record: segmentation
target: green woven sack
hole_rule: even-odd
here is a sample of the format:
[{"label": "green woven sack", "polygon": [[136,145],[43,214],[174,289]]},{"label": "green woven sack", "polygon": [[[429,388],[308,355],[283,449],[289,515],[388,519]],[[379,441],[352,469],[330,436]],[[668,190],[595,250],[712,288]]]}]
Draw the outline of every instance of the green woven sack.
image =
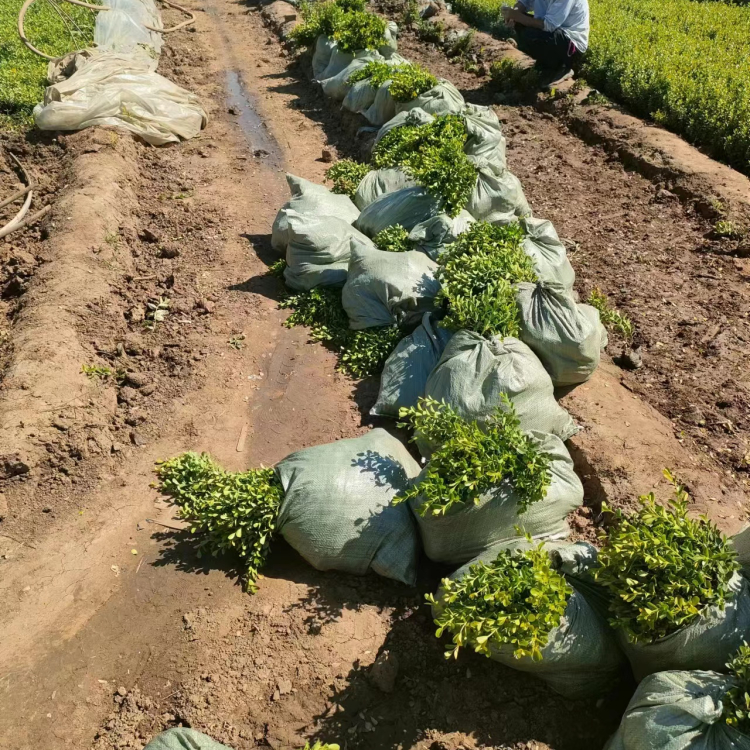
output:
[{"label": "green woven sack", "polygon": [[285,458],[275,467],[285,493],[279,514],[278,527],[282,536],[305,560],[318,570],[335,570],[361,575],[369,571],[411,585],[415,582],[419,543],[414,523],[407,506],[391,504],[392,499],[408,485],[409,480],[419,473],[419,466],[401,442],[379,427],[359,437],[304,449]]}]

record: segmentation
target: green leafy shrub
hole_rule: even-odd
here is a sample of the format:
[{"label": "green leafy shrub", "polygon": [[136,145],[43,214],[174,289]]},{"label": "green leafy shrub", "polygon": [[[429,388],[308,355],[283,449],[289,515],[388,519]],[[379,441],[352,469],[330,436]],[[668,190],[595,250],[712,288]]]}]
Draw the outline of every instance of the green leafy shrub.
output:
[{"label": "green leafy shrub", "polygon": [[468,159],[463,149],[468,135],[463,119],[457,115],[443,115],[435,118],[432,122],[421,125],[406,125],[389,130],[378,143],[373,152],[373,163],[376,168],[400,167],[440,202],[443,211],[452,216],[457,215],[466,205],[476,184],[477,171]]},{"label": "green leafy shrub", "polygon": [[437,78],[428,71],[415,63],[410,65],[401,66],[392,77],[392,82],[389,88],[390,96],[397,102],[409,102],[437,85]]},{"label": "green leafy shrub", "polygon": [[[28,50],[20,40],[16,27],[17,17],[21,5],[20,1],[0,3],[0,127],[30,127],[33,123],[32,111],[35,105],[42,100],[46,84],[47,61]],[[25,27],[28,39],[41,50],[51,55],[59,56],[92,45],[96,12],[65,3],[54,5],[48,2],[35,2],[26,14]]]},{"label": "green leafy shrub", "polygon": [[412,249],[412,244],[409,238],[409,233],[404,227],[399,224],[395,224],[380,231],[373,239],[374,244],[381,250],[391,252],[404,252]]},{"label": "green leafy shrub", "polygon": [[750,736],[750,646],[745,642],[727,665],[728,671],[735,679],[737,684],[729,690],[722,700],[723,708],[722,717],[726,724],[733,727],[744,734]]},{"label": "green leafy shrub", "polygon": [[538,90],[540,84],[539,71],[534,67],[526,67],[507,57],[493,62],[490,66],[490,76],[495,88],[504,93],[526,93]]},{"label": "green leafy shrub", "polygon": [[345,52],[353,53],[360,50],[375,50],[385,45],[386,21],[379,16],[365,11],[354,11],[346,14],[339,25],[334,31],[333,38],[338,44],[339,49]]},{"label": "green leafy shrub", "polygon": [[540,661],[550,632],[559,625],[573,590],[563,576],[552,568],[550,559],[542,545],[531,549],[522,551],[501,551],[495,560],[489,563],[479,562],[471,566],[463,576],[456,580],[444,579],[438,600],[428,594],[427,599],[440,612],[435,620],[437,638],[447,631],[452,634],[454,647],[446,651],[445,658],[457,657],[460,647],[472,647],[478,653],[490,656],[492,646],[513,646],[515,658],[529,657]]},{"label": "green leafy shrub", "polygon": [[342,159],[333,164],[325,173],[326,180],[329,180],[333,182],[332,192],[347,195],[353,200],[359,185],[364,176],[370,171],[370,167],[366,164],[347,159]]},{"label": "green leafy shrub", "polygon": [[320,287],[307,292],[290,295],[280,303],[280,307],[294,310],[285,322],[285,326],[290,328],[297,325],[305,325],[311,329],[310,336],[312,340],[324,343],[337,353],[339,361],[338,369],[352,377],[361,378],[379,373],[388,357],[404,334],[398,326],[379,327],[356,331],[350,330],[348,317],[342,305],[340,288]]},{"label": "green leafy shrub", "polygon": [[425,69],[418,65],[409,63],[393,65],[378,61],[373,61],[355,71],[347,80],[352,84],[367,79],[375,89],[381,86],[390,79],[389,93],[396,102],[406,102],[414,99],[437,84],[437,79]]},{"label": "green leafy shrub", "polygon": [[159,464],[157,468],[161,490],[172,497],[178,505],[180,516],[191,523],[191,532],[200,536],[199,553],[205,552],[214,556],[227,553],[237,553],[246,569],[244,576],[248,590],[256,591],[255,582],[265,561],[276,526],[279,508],[283,498],[283,489],[274,469],[254,469],[244,472],[227,472],[216,464],[209,455],[189,452]]},{"label": "green leafy shrub", "polygon": [[267,274],[279,278],[284,278],[284,272],[287,267],[287,263],[284,258],[280,258],[267,267]]},{"label": "green leafy shrub", "polygon": [[411,426],[415,432],[413,440],[423,440],[436,447],[420,479],[394,499],[396,503],[422,498],[423,502],[417,511],[422,515],[443,515],[456,506],[479,502],[481,495],[509,479],[519,497],[518,514],[523,513],[533,503],[543,499],[551,481],[548,455],[539,451],[533,439],[522,431],[512,403],[504,395],[503,406],[480,426],[474,421],[465,420],[447,404],[430,398],[422,398],[416,407],[401,410],[400,417],[406,421],[401,426]]},{"label": "green leafy shrub", "polygon": [[459,237],[438,259],[439,268],[436,275],[441,284],[438,300],[446,302],[448,313],[440,325],[453,330],[470,330],[485,336],[517,336],[520,329],[519,315],[514,284],[522,281],[533,282],[537,280],[532,261],[523,250],[522,243],[524,234],[519,224],[496,226],[485,222],[476,222]]},{"label": "green leafy shrub", "polygon": [[290,34],[290,39],[300,45],[310,47],[316,43],[318,36],[324,35],[332,39],[335,32],[343,22],[346,16],[347,12],[340,2],[333,0],[326,0],[322,2],[303,2],[300,6],[300,15],[302,19],[302,23],[295,27]]},{"label": "green leafy shrub", "polygon": [[648,643],[667,636],[690,624],[709,606],[724,607],[730,595],[728,584],[738,567],[735,553],[717,527],[704,516],[697,520],[687,517],[688,494],[666,470],[665,475],[674,486],[674,497],[667,508],[657,504],[653,493],[640,497],[641,509],[628,518],[619,509],[615,514],[614,523],[604,541],[595,578],[610,594],[610,623],[615,628],[623,630],[631,641]]},{"label": "green leafy shrub", "polygon": [[349,331],[339,357],[341,370],[354,378],[363,378],[380,373],[388,357],[405,334],[399,327],[395,326],[378,327],[355,331]]},{"label": "green leafy shrub", "polygon": [[592,291],[587,301],[592,306],[596,308],[599,312],[601,322],[609,329],[618,332],[626,342],[632,341],[634,332],[634,325],[628,316],[613,308],[609,304],[608,297],[599,289],[595,287]]}]

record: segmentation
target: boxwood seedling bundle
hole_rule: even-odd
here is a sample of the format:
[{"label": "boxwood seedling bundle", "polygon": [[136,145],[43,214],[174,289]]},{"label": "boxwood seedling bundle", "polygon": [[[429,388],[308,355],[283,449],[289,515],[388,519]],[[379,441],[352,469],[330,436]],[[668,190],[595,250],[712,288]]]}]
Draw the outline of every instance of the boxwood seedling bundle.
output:
[{"label": "boxwood seedling bundle", "polygon": [[569,698],[597,696],[611,690],[621,677],[624,660],[605,621],[588,600],[591,589],[590,570],[596,562],[596,550],[587,543],[533,543],[529,537],[492,547],[445,579],[436,595],[428,595],[439,638],[446,632],[452,636],[453,646],[446,651],[446,657],[457,656],[460,647],[468,647],[494,660],[540,677],[554,689]]},{"label": "boxwood seedling bundle", "polygon": [[665,472],[674,485],[675,496],[668,507],[657,504],[653,493],[640,498],[641,510],[627,517],[620,510],[615,514],[613,526],[603,541],[595,580],[609,593],[610,623],[620,636],[621,645],[638,677],[667,669],[713,669],[720,671],[750,633],[750,588],[737,560],[737,553],[726,537],[706,517],[695,519],[688,516],[688,495],[669,473]]}]

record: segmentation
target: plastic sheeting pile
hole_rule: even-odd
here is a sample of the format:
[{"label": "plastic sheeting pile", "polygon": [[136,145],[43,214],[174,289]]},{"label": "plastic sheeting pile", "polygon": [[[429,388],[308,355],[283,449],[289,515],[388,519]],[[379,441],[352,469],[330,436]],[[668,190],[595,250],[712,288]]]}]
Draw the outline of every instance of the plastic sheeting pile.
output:
[{"label": "plastic sheeting pile", "polygon": [[50,62],[48,69],[49,86],[42,102],[35,107],[34,114],[39,129],[70,131],[93,126],[122,127],[138,135],[155,146],[195,137],[207,123],[207,116],[196,95],[155,72],[162,44],[160,34],[145,27],[162,28],[161,17],[153,0],[111,0],[107,3],[113,10],[98,13],[94,32],[95,48],[73,53],[62,59]]}]

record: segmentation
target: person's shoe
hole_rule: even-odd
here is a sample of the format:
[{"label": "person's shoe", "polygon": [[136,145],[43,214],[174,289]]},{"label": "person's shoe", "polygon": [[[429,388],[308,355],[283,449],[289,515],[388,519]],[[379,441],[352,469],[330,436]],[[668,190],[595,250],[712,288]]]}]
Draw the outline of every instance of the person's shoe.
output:
[{"label": "person's shoe", "polygon": [[551,73],[546,77],[549,82],[545,82],[544,87],[545,89],[550,90],[554,88],[558,88],[562,83],[574,77],[574,71],[569,66],[562,66]]}]

